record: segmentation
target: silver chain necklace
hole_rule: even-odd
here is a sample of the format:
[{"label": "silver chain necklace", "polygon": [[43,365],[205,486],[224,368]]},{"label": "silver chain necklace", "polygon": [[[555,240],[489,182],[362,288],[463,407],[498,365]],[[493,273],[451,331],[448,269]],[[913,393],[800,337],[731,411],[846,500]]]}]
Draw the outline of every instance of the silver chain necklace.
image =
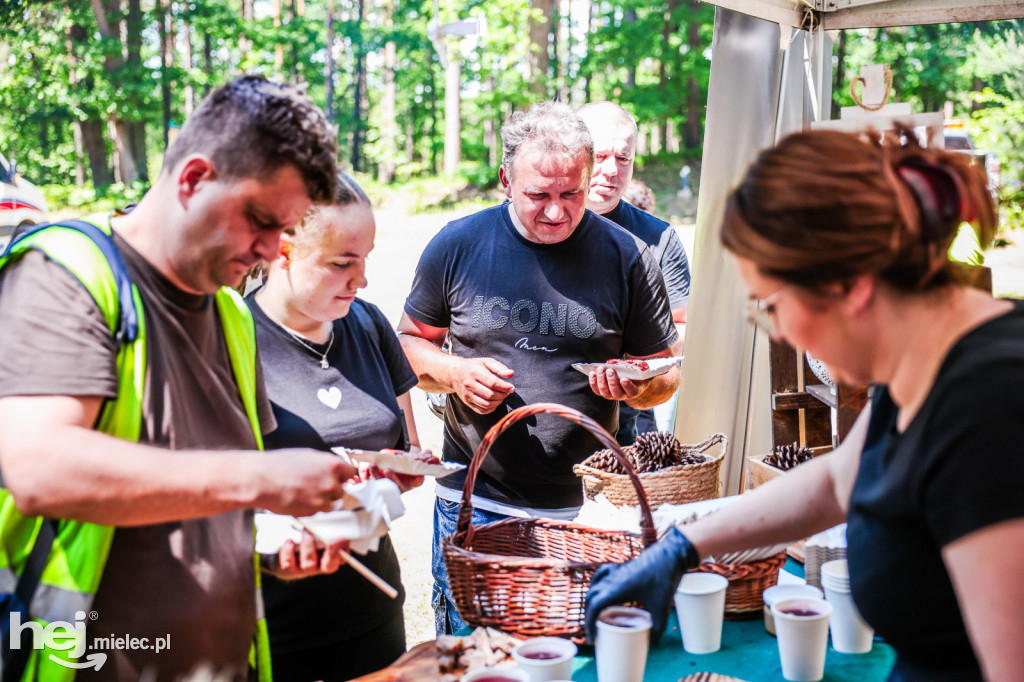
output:
[{"label": "silver chain necklace", "polygon": [[282,328],[299,344],[320,358],[320,364],[321,368],[327,370],[330,366],[327,356],[331,349],[334,339],[334,331],[332,326],[326,348],[322,354],[314,347],[299,335],[288,328],[282,325]]}]

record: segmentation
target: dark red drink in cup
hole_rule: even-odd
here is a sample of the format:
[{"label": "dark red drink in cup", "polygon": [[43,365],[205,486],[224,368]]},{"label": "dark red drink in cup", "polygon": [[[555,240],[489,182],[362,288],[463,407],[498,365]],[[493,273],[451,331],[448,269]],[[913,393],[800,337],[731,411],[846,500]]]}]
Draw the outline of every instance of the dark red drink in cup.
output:
[{"label": "dark red drink in cup", "polygon": [[547,682],[555,680],[566,680],[571,677],[573,660],[577,652],[577,646],[570,641],[564,639],[552,637],[541,637],[523,641],[514,648],[512,654],[513,658],[519,667],[529,675],[531,682]]}]

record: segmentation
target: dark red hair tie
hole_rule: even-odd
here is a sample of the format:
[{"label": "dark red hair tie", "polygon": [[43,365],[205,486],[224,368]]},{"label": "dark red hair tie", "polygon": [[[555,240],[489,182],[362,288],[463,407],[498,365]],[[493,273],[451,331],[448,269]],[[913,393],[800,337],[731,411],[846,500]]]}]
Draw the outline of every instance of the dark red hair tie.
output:
[{"label": "dark red hair tie", "polygon": [[895,169],[910,190],[920,211],[922,236],[928,242],[936,242],[952,235],[955,229],[963,219],[963,195],[960,181],[953,170],[944,165],[930,163],[923,159],[917,158],[902,163]]}]

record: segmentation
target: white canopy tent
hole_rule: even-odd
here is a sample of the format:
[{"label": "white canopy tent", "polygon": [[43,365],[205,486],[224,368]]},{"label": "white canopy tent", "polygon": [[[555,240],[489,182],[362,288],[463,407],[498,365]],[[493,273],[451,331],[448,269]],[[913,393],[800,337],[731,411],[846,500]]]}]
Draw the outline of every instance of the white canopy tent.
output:
[{"label": "white canopy tent", "polygon": [[767,339],[743,318],[745,292],[730,259],[719,244],[718,233],[726,198],[758,153],[788,133],[801,130],[829,115],[831,96],[831,30],[917,24],[983,21],[1024,17],[1024,0],[701,0],[717,6],[712,49],[709,95],[693,265],[694,284],[689,306],[686,345],[675,433],[684,442],[697,442],[714,432],[726,433],[732,447],[721,472],[726,494],[740,491],[744,456],[771,450],[770,398]]}]

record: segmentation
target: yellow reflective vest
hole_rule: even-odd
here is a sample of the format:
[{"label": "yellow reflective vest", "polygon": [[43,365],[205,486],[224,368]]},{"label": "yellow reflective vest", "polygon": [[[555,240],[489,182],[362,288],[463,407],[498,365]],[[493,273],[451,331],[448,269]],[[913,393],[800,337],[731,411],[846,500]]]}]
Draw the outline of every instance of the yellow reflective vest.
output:
[{"label": "yellow reflective vest", "polygon": [[[81,621],[95,597],[116,528],[72,520],[60,520],[53,545],[29,608],[32,619],[44,627],[58,620],[73,625]],[[73,273],[90,292],[106,319],[113,335],[119,332],[122,314],[118,284],[112,267],[95,241],[77,229],[54,225],[23,238],[0,263],[0,269],[27,249],[38,249]],[[146,369],[146,333],[141,301],[137,287],[130,285],[138,328],[134,341],[122,341],[117,358],[119,395],[103,404],[96,430],[137,443],[141,427],[143,387]],[[259,449],[263,447],[255,396],[256,339],[252,316],[240,295],[226,287],[214,294],[235,379]],[[0,488],[0,591],[12,593],[45,519],[21,515],[9,491]],[[63,649],[46,647],[32,650],[22,679],[46,682],[72,682],[76,673],[70,647]],[[269,643],[260,590],[260,569],[254,552],[258,625],[249,663],[256,667],[260,682],[271,681]],[[109,214],[97,214],[84,219],[110,236],[111,232]],[[72,666],[61,665],[57,660],[72,662]]]}]

